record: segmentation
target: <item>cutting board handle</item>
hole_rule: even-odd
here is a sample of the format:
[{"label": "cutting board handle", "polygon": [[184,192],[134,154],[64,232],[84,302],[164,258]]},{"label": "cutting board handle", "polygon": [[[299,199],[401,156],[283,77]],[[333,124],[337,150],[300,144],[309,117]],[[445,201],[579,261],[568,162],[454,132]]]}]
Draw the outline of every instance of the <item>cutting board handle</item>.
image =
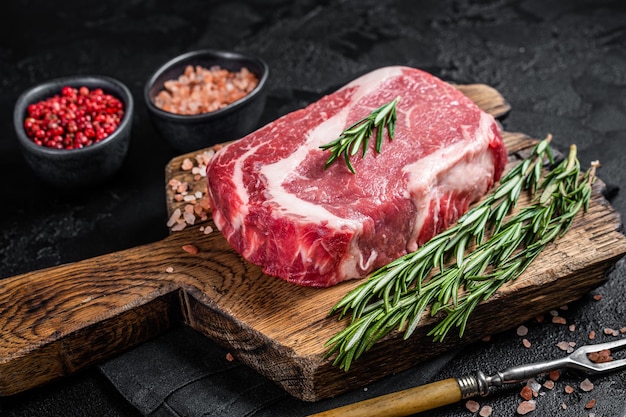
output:
[{"label": "cutting board handle", "polygon": [[171,268],[182,271],[182,265],[195,262],[190,254],[184,253],[176,237],[170,236],[163,241],[74,263],[32,272],[0,280],[0,394],[5,397],[42,384],[108,358],[161,333],[181,318],[180,284]]}]

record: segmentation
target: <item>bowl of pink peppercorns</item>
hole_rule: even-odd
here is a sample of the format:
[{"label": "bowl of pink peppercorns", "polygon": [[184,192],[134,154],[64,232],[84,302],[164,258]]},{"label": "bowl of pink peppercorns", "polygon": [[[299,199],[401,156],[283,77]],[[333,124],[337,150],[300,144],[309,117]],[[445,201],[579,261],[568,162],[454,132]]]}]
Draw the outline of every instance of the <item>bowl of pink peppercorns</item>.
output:
[{"label": "bowl of pink peppercorns", "polygon": [[49,80],[28,89],[17,100],[14,111],[14,128],[26,162],[41,179],[50,184],[65,188],[85,187],[100,184],[111,178],[121,167],[126,156],[130,140],[134,105],[132,94],[124,84],[111,77],[99,75],[76,75]]}]

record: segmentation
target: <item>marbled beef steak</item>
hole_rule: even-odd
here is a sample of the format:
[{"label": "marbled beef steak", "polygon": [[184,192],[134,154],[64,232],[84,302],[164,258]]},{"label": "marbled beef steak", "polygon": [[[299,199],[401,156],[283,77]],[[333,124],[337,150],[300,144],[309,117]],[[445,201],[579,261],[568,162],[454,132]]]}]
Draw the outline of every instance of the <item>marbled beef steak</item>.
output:
[{"label": "marbled beef steak", "polygon": [[[215,224],[235,250],[250,262],[262,266],[265,273],[300,285],[326,287],[348,279],[361,278],[373,270],[411,251],[454,222],[499,179],[507,161],[507,154],[496,121],[455,88],[428,73],[413,68],[396,66],[382,68],[362,76],[305,108],[288,114],[220,150],[207,169],[208,187]],[[345,128],[398,96],[397,121],[394,140],[384,140],[381,154],[370,149],[362,160],[359,153],[352,159],[356,174],[351,173],[341,159],[325,170],[324,165],[330,154],[319,147],[338,137]]]}]

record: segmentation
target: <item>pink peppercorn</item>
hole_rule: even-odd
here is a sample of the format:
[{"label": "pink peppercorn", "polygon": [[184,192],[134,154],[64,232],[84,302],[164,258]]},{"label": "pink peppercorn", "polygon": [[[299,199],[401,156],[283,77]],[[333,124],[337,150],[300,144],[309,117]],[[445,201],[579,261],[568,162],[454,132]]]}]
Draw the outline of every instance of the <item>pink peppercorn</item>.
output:
[{"label": "pink peppercorn", "polygon": [[114,132],[120,124],[124,114],[124,107],[122,102],[114,96],[104,93],[101,88],[90,89],[84,86],[77,88],[66,86],[61,89],[60,94],[30,105],[27,109],[27,115],[23,125],[27,135],[36,145],[59,149],[77,149],[94,144],[104,139]]}]

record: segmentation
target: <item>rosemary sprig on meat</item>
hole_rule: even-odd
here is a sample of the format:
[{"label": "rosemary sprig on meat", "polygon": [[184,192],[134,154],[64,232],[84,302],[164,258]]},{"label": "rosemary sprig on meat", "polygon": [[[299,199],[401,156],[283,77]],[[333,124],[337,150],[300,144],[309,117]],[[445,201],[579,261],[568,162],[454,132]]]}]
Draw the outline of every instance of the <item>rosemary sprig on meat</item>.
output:
[{"label": "rosemary sprig on meat", "polygon": [[395,132],[396,117],[396,108],[399,98],[389,102],[374,110],[367,116],[353,124],[343,131],[338,138],[324,145],[319,146],[324,150],[330,150],[331,154],[325,164],[325,169],[329,167],[333,162],[343,155],[346,165],[354,175],[355,171],[349,159],[353,156],[362,148],[362,158],[366,155],[370,139],[376,129],[376,136],[375,149],[377,153],[381,152],[383,142],[384,130],[386,127],[388,133],[389,139],[393,140]]},{"label": "rosemary sprig on meat", "polygon": [[[334,364],[347,371],[352,363],[375,343],[395,329],[408,338],[416,328],[427,309],[432,316],[440,314],[442,318],[429,333],[437,342],[443,340],[452,328],[457,327],[462,336],[471,313],[481,301],[486,300],[505,283],[516,279],[548,244],[564,234],[581,208],[586,210],[590,201],[592,184],[595,179],[596,163],[584,175],[580,175],[580,167],[574,144],[570,149],[569,156],[544,176],[542,167],[545,160],[554,161],[549,145],[549,136],[533,148],[531,155],[506,174],[495,191],[460,218],[457,224],[436,236],[414,252],[406,255],[377,270],[363,283],[346,295],[333,309],[331,314],[339,312],[340,318],[351,313],[351,323],[327,342],[328,356],[337,353]],[[530,205],[522,208],[505,220],[515,206],[522,191],[529,192],[533,198]],[[489,238],[485,238],[485,230],[491,231]]]}]

